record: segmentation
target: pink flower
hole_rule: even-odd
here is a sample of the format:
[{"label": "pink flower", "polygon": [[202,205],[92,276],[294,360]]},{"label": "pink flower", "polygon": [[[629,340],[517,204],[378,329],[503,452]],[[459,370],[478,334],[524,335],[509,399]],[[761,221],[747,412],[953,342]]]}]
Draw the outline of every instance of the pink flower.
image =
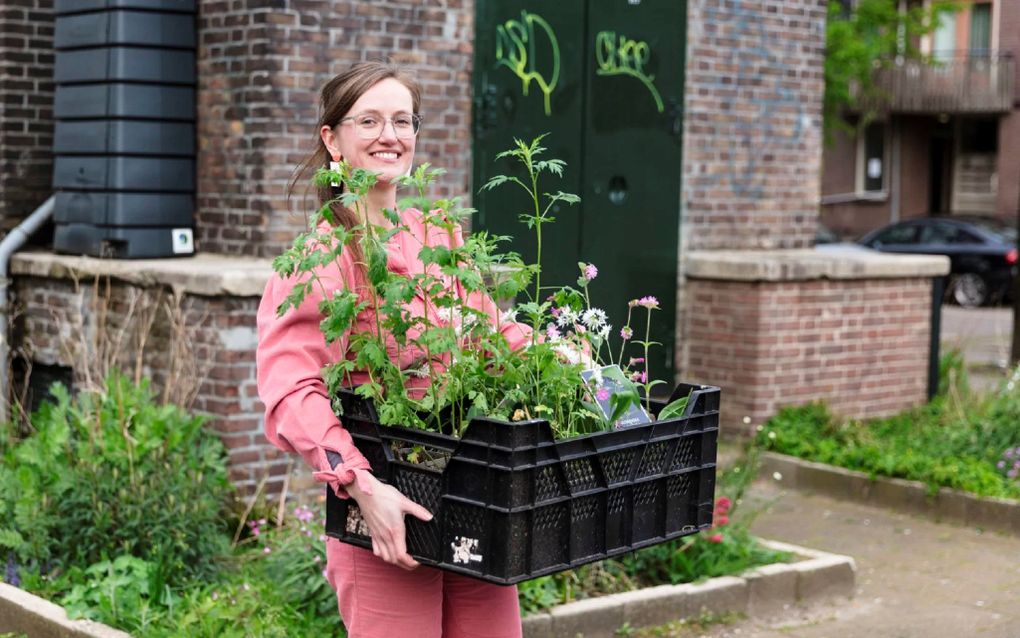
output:
[{"label": "pink flower", "polygon": [[633,299],[628,302],[628,306],[629,308],[633,308],[639,305],[640,301],[641,300],[635,299]]},{"label": "pink flower", "polygon": [[263,552],[264,554],[268,554],[272,552],[271,551],[270,547],[266,546],[268,547],[264,547]]},{"label": "pink flower", "polygon": [[546,333],[547,339],[551,341],[557,340],[561,338],[560,332],[555,325],[550,324],[547,328]]},{"label": "pink flower", "polygon": [[593,264],[587,264],[584,269],[584,278],[589,281],[590,281],[597,277],[598,273],[597,267]]},{"label": "pink flower", "polygon": [[718,499],[717,500],[715,508],[717,513],[722,514],[726,514],[732,506],[732,501],[727,497],[723,496]]},{"label": "pink flower", "polygon": [[706,540],[713,543],[721,543],[723,540],[723,534],[717,533],[706,537]]},{"label": "pink flower", "polygon": [[657,297],[652,296],[646,296],[638,300],[638,304],[648,309],[659,309]]},{"label": "pink flower", "polygon": [[628,364],[628,367],[633,367],[633,366],[641,364],[645,362],[645,359],[642,357],[631,357]]},{"label": "pink flower", "polygon": [[647,383],[647,373],[642,371],[643,372],[637,372],[633,373],[632,378],[633,381],[641,383]]},{"label": "pink flower", "polygon": [[715,518],[714,522],[714,526],[719,527],[726,526],[729,522],[729,518],[725,514],[721,514]]},{"label": "pink flower", "polygon": [[633,335],[633,330],[628,326],[626,326],[620,329],[620,337],[624,340],[629,340]]},{"label": "pink flower", "polygon": [[560,308],[556,307],[552,307],[550,311],[551,315],[554,317],[558,317],[560,313]]},{"label": "pink flower", "polygon": [[596,393],[596,397],[598,401],[605,401],[609,399],[610,393],[608,389],[604,387],[600,387]]}]

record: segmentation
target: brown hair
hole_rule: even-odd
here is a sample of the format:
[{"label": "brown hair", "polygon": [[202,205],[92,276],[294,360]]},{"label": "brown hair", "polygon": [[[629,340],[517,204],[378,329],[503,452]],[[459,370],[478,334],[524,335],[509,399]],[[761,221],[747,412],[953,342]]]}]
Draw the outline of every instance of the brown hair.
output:
[{"label": "brown hair", "polygon": [[[297,168],[288,189],[288,199],[295,191],[299,182],[307,183],[319,168],[327,166],[332,159],[319,133],[323,126],[335,127],[362,95],[382,80],[393,78],[405,86],[411,94],[414,114],[419,112],[421,100],[421,89],[416,79],[399,67],[385,62],[370,61],[355,64],[329,81],[322,87],[320,95],[320,118],[315,130],[315,149]],[[352,228],[361,222],[353,212],[336,202],[330,206],[338,222],[348,228]],[[336,197],[333,188],[328,185],[317,189],[318,203],[320,207]]]}]

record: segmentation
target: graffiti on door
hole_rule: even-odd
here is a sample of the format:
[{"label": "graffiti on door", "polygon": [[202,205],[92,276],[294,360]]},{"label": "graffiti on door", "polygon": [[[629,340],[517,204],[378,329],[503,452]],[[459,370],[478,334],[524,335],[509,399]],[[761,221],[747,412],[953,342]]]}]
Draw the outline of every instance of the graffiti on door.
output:
[{"label": "graffiti on door", "polygon": [[[547,21],[538,15],[527,11],[521,11],[521,18],[508,20],[503,25],[497,25],[496,44],[496,64],[508,67],[522,81],[522,94],[527,97],[532,82],[536,82],[544,97],[544,111],[547,116],[551,115],[551,94],[555,89],[559,80],[560,62],[560,51],[558,41],[554,31]],[[546,46],[538,48],[539,39],[544,40]]]},{"label": "graffiti on door", "polygon": [[663,101],[654,83],[655,76],[647,73],[644,68],[651,58],[651,49],[645,41],[634,40],[613,31],[601,31],[596,35],[595,48],[596,61],[598,67],[596,73],[601,76],[627,75],[636,78],[647,88],[654,100],[659,114],[664,111]]}]

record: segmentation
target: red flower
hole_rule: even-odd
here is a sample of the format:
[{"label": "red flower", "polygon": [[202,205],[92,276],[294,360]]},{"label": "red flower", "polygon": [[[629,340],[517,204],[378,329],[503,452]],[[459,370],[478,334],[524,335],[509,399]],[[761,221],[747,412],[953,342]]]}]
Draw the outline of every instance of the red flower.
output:
[{"label": "red flower", "polygon": [[717,514],[726,514],[732,506],[732,501],[727,497],[724,496],[717,499],[715,510]]},{"label": "red flower", "polygon": [[714,527],[719,527],[727,525],[729,522],[729,518],[724,514],[720,514],[714,518]]},{"label": "red flower", "polygon": [[710,542],[717,543],[721,543],[723,540],[723,534],[718,533],[705,537]]}]

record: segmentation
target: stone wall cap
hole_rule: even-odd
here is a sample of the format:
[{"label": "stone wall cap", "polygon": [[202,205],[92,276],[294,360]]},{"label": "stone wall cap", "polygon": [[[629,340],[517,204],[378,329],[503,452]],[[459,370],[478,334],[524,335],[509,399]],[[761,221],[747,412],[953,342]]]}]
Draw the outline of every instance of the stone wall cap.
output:
[{"label": "stone wall cap", "polygon": [[689,278],[737,281],[795,281],[821,279],[850,279],[938,277],[949,274],[950,262],[948,257],[939,255],[907,255],[883,253],[864,248],[849,246],[825,249],[735,250],[708,250],[688,251],[685,260],[685,275]]},{"label": "stone wall cap", "polygon": [[142,286],[165,285],[188,294],[206,296],[260,297],[272,272],[271,260],[266,259],[215,254],[199,254],[189,257],[159,259],[118,260],[56,254],[44,251],[17,252],[13,257],[10,270],[13,275],[85,280],[97,277],[107,277]]}]

